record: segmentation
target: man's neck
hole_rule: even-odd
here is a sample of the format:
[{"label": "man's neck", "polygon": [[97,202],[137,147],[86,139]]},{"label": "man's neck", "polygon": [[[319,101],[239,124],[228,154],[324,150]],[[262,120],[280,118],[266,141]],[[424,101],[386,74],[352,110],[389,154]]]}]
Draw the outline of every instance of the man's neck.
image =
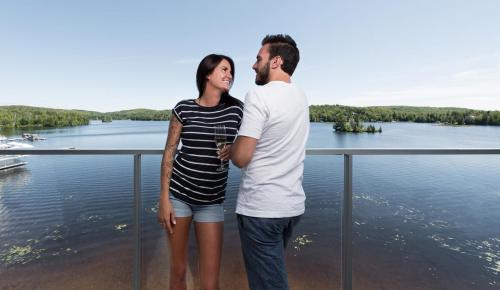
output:
[{"label": "man's neck", "polygon": [[291,77],[287,74],[283,72],[274,72],[276,73],[272,73],[269,75],[268,82],[275,81],[280,81],[288,83],[291,83]]}]

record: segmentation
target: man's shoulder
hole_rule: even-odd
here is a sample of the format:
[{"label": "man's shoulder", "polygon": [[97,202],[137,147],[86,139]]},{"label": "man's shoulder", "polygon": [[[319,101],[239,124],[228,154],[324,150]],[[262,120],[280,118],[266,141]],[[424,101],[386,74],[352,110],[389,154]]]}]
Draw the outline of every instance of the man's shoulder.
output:
[{"label": "man's shoulder", "polygon": [[265,90],[261,90],[263,86],[259,86],[251,89],[246,93],[245,98],[245,104],[250,103],[252,103],[258,100],[258,99],[262,99],[261,97],[264,93],[265,95]]},{"label": "man's shoulder", "polygon": [[277,81],[273,81],[263,86],[256,88],[261,90],[259,91],[262,92],[285,92],[289,93],[291,92],[304,93],[303,90],[294,83],[289,82]]},{"label": "man's shoulder", "polygon": [[247,96],[256,96],[261,95],[264,91],[265,93],[266,89],[265,86],[258,86],[254,87],[247,92]]},{"label": "man's shoulder", "polygon": [[301,90],[293,84],[279,81],[273,81],[261,86],[257,86],[248,91],[247,96],[254,96],[258,97],[266,94],[278,92],[282,90],[283,88],[293,90]]},{"label": "man's shoulder", "polygon": [[283,98],[288,98],[291,96],[297,96],[296,100],[307,100],[307,97],[304,91],[299,87],[292,83],[280,82],[271,82],[265,85],[255,87],[248,91],[245,98],[245,103],[255,103],[264,104],[269,103],[279,102],[283,100]]}]

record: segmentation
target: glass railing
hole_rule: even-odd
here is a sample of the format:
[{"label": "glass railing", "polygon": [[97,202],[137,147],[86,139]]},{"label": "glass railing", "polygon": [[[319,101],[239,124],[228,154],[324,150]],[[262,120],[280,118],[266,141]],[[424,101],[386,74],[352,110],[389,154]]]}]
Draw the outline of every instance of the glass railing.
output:
[{"label": "glass railing", "polygon": [[[448,263],[445,268],[428,261],[413,265],[417,259],[426,259],[425,255],[439,255],[431,250],[436,247],[464,257],[480,256],[485,262],[477,266],[485,284],[496,288],[500,271],[500,235],[492,228],[490,237],[474,238],[470,225],[464,238],[464,227],[451,226],[449,221],[458,220],[463,212],[455,212],[452,218],[446,212],[451,208],[444,206],[446,194],[442,199],[427,200],[434,192],[411,194],[413,184],[423,184],[426,180],[404,180],[416,173],[408,172],[395,178],[403,168],[411,168],[415,163],[434,156],[449,166],[457,156],[478,155],[487,156],[500,154],[500,149],[307,149],[304,182],[308,195],[306,216],[291,243],[288,260],[291,284],[297,289],[366,289],[366,281],[380,280],[380,287],[391,289],[393,285],[383,285],[388,279],[379,267],[390,263],[395,270],[411,265],[429,277],[429,283],[453,272],[450,268],[468,264],[467,259],[458,264],[453,262],[458,256],[446,256]],[[12,282],[2,282],[3,287],[17,287],[15,276],[23,273],[21,265],[28,265],[40,257],[49,256],[58,257],[58,263],[84,252],[93,254],[83,255],[75,262],[81,270],[88,264],[94,268],[87,271],[97,276],[94,282],[99,284],[99,275],[107,275],[108,280],[116,279],[118,284],[135,289],[154,289],[166,287],[168,260],[166,240],[155,222],[159,177],[159,163],[162,150],[153,149],[51,150],[20,150],[0,150],[0,155],[23,155],[50,156],[52,165],[43,168],[43,160],[37,160],[40,172],[45,172],[44,178],[55,178],[57,186],[53,203],[44,203],[44,197],[32,192],[31,204],[16,204],[13,197],[0,195],[0,224],[1,270],[12,278]],[[231,170],[226,211],[226,229],[221,278],[225,282],[223,289],[246,289],[243,263],[238,253],[239,248],[233,213],[239,175],[239,170]],[[31,172],[18,167],[8,174],[0,175],[0,193],[23,192],[23,176],[30,178]],[[382,188],[370,193],[370,184],[362,183],[357,188],[353,181],[363,180],[365,175],[373,176],[373,181],[394,189],[394,195],[408,192],[406,200],[393,199]],[[429,180],[439,174],[461,178],[465,173],[436,170],[420,173]],[[362,175],[353,177],[353,158],[375,164],[371,167],[354,165]],[[38,215],[52,215],[50,226],[37,227]],[[95,169],[97,175],[91,181],[78,171]],[[192,266],[188,282],[196,286],[196,267]],[[489,225],[488,214],[471,217],[479,219],[478,224]],[[72,288],[71,278],[60,280],[59,288]],[[475,170],[482,169],[487,171],[497,169],[481,161]],[[499,209],[494,196],[481,199],[494,204],[484,204]],[[377,164],[399,164],[399,168],[373,168]],[[319,194],[308,194],[313,191],[331,191],[331,199]],[[471,199],[464,199],[471,208],[465,212],[482,208],[482,204],[473,206]],[[13,227],[27,225],[25,230],[15,231],[20,237],[12,237]],[[101,251],[90,251],[94,244],[87,241],[100,241]],[[88,261],[99,260],[101,255],[109,255],[108,262],[92,263]],[[315,270],[312,275],[304,265],[325,269],[324,273]],[[418,276],[407,276],[403,270],[397,278],[413,280]],[[453,193],[454,186],[448,182],[440,187]],[[464,289],[481,287],[473,281],[471,285],[463,285]],[[18,191],[5,187],[14,185],[21,179]],[[123,268],[120,273],[109,272],[109,267]],[[77,194],[69,194],[68,187],[82,190]],[[332,180],[321,180],[329,169]],[[382,156],[397,159],[380,163]],[[393,257],[382,264],[378,259],[382,257]],[[192,240],[189,247],[194,253],[196,246]],[[108,167],[100,169],[103,157]],[[53,207],[64,208],[56,213],[51,212]],[[317,277],[305,282],[304,275]],[[22,208],[39,208],[37,213]],[[495,192],[500,196],[500,188],[491,188]],[[422,234],[425,239],[411,238]],[[450,288],[449,284],[435,289]],[[65,244],[64,240],[71,240],[73,244]],[[36,247],[43,242],[48,247]],[[366,253],[368,248],[378,253]],[[92,187],[86,186],[89,182],[96,184]],[[57,285],[50,280],[46,285]],[[362,279],[367,275],[374,279]],[[10,223],[9,218],[17,219]],[[460,236],[455,231],[462,231]],[[45,249],[52,246],[51,251]]]}]

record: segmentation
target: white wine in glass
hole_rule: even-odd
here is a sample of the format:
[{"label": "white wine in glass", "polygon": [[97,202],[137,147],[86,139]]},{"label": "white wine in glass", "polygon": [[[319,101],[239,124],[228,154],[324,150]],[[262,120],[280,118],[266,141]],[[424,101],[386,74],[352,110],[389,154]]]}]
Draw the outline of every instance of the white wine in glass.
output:
[{"label": "white wine in glass", "polygon": [[[226,129],[224,125],[216,125],[214,128],[214,140],[216,144],[216,147],[220,150],[222,150],[226,144],[227,140],[226,131]],[[223,160],[222,159],[220,160],[221,164],[220,167],[219,167],[215,170],[219,172],[225,171]]]}]

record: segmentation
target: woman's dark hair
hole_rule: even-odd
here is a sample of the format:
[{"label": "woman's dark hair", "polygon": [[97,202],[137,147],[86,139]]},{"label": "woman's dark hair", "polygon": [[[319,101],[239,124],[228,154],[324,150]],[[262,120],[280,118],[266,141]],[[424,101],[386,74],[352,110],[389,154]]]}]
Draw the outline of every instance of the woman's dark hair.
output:
[{"label": "woman's dark hair", "polygon": [[295,41],[288,35],[278,34],[276,35],[267,35],[262,41],[262,47],[266,44],[270,44],[269,49],[269,59],[279,56],[283,59],[282,70],[292,77],[292,75],[300,59],[300,55]]},{"label": "woman's dark hair", "polygon": [[[214,54],[210,54],[203,58],[198,67],[196,75],[196,80],[197,86],[199,93],[199,97],[201,97],[205,91],[207,80],[207,76],[211,74],[220,62],[224,59],[228,61],[231,67],[232,76],[234,81],[235,74],[234,61],[229,57],[224,55]],[[225,92],[221,95],[220,104],[227,106],[231,106],[236,105],[241,106],[242,102],[235,98],[230,95],[229,92]]]}]

